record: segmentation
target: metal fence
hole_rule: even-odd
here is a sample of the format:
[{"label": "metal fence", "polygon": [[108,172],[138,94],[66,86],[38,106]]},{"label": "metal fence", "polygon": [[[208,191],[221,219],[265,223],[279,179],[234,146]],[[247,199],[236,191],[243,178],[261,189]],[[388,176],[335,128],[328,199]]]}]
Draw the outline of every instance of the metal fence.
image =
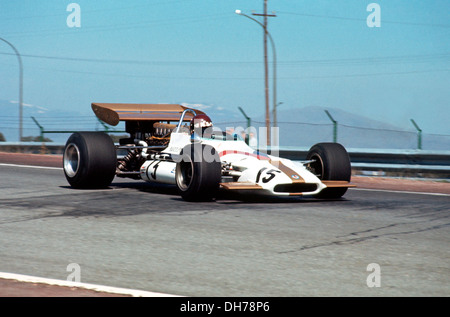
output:
[{"label": "metal fence", "polygon": [[[291,147],[307,147],[320,142],[338,142],[349,148],[386,149],[410,149],[433,150],[450,150],[450,135],[436,134],[420,134],[416,131],[399,130],[352,126],[341,124],[320,124],[293,122],[279,122],[279,145]],[[215,124],[222,129],[229,127],[240,127],[240,131],[247,129],[247,122],[243,121],[236,121],[234,122],[224,122]],[[265,129],[265,122],[251,121],[251,130],[259,132]],[[257,139],[265,144],[264,136],[258,135]]]},{"label": "metal fence", "polygon": [[[339,142],[347,148],[388,149],[412,149],[435,150],[450,150],[450,135],[420,133],[410,130],[401,130],[354,126],[336,123],[337,124],[327,123],[279,122],[278,143],[272,140],[272,144],[277,144],[284,147],[307,147],[320,142]],[[72,131],[103,131],[113,133],[124,133],[125,127],[123,122],[115,127],[109,126],[91,116],[78,117],[74,119],[66,117],[56,117],[24,118],[23,135],[28,138],[23,141],[48,142],[63,144]],[[218,122],[214,125],[224,130],[231,128],[245,137],[244,132],[252,131],[257,142],[265,144],[265,122],[251,121],[251,127],[249,131],[247,121]],[[0,116],[0,131],[6,141],[18,141],[19,132],[17,126],[16,118]],[[278,135],[272,133],[273,137]]]}]

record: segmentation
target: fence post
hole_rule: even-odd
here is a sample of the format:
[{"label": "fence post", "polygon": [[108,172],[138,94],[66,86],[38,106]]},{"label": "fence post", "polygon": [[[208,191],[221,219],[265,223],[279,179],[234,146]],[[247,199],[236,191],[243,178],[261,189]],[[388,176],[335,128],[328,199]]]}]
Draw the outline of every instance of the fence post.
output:
[{"label": "fence post", "polygon": [[249,137],[250,130],[249,132],[251,125],[251,118],[247,116],[243,109],[240,107],[238,107],[238,108],[244,116],[246,118],[247,122],[247,132],[245,140],[247,144],[249,144],[250,136]]},{"label": "fence post", "polygon": [[98,118],[97,119],[99,122],[104,128],[105,129],[104,132],[108,133],[109,131],[109,127],[102,121]]},{"label": "fence post", "polygon": [[418,132],[418,149],[421,150],[422,150],[422,130],[413,119],[410,119],[410,120]]},{"label": "fence post", "polygon": [[40,140],[42,143],[41,150],[41,154],[45,154],[47,153],[47,149],[45,145],[44,133],[45,133],[44,127],[40,125],[38,121],[32,116],[31,117],[32,119],[39,128],[40,132]]},{"label": "fence post", "polygon": [[44,142],[44,127],[42,127],[36,119],[32,116],[31,117],[32,119],[39,128],[40,132],[40,141],[43,142]]},{"label": "fence post", "polygon": [[333,142],[336,143],[337,143],[337,127],[338,123],[331,115],[328,111],[329,110],[325,110],[325,112],[331,121],[332,121],[333,125]]}]

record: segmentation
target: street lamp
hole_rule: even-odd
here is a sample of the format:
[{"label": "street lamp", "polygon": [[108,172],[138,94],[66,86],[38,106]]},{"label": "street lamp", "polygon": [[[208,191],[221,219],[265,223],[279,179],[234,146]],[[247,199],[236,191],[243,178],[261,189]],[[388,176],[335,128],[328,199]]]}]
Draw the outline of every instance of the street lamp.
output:
[{"label": "street lamp", "polygon": [[19,65],[19,142],[21,142],[22,141],[23,133],[22,134],[23,128],[23,67],[21,57],[18,51],[11,43],[6,40],[2,38],[0,38],[0,40],[4,42],[10,46],[14,51],[18,59]]},{"label": "street lamp", "polygon": [[[243,16],[255,22],[262,27],[265,33],[268,37],[271,43],[273,54],[273,106],[274,122],[276,123],[277,92],[276,81],[277,75],[276,71],[277,67],[277,61],[275,44],[273,39],[267,28],[267,26],[255,19],[245,14],[240,10],[235,10],[236,14]],[[267,71],[266,74],[266,117],[267,139],[267,144],[270,145],[270,121],[269,110],[268,91],[267,82],[268,84]],[[267,70],[267,59],[265,55],[265,67]]]},{"label": "street lamp", "polygon": [[282,102],[278,102],[273,108],[272,117],[273,115],[273,126],[276,127],[277,127],[278,123],[277,122],[277,108],[282,104],[284,103]]}]

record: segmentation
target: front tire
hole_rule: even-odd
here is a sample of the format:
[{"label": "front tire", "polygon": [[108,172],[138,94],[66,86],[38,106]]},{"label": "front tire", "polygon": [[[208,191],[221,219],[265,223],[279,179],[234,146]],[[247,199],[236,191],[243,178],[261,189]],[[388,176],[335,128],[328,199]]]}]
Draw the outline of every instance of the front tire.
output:
[{"label": "front tire", "polygon": [[213,147],[203,144],[195,143],[184,147],[180,154],[180,161],[176,166],[176,183],[180,194],[185,201],[210,201],[215,198],[220,185],[221,177],[221,164],[219,155]]},{"label": "front tire", "polygon": [[115,176],[117,161],[117,156],[114,144],[112,140],[107,134],[100,132],[78,132],[71,135],[66,143],[63,158],[63,169],[67,180],[72,187],[81,189],[86,188],[105,188],[109,186]]},{"label": "front tire", "polygon": [[[345,181],[350,182],[351,176],[351,165],[349,156],[345,148],[341,144],[335,143],[318,143],[311,148],[307,155],[307,160],[314,160],[315,162],[309,164],[308,169],[320,179],[324,181],[326,180]],[[339,198],[343,196],[347,190],[347,187],[341,188],[326,188],[318,194],[318,198],[333,199]]]}]

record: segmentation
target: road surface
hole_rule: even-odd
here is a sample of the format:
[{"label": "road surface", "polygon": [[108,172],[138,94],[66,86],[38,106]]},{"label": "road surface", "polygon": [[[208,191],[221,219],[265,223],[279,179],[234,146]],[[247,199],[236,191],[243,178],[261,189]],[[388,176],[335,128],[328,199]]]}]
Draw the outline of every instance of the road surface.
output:
[{"label": "road surface", "polygon": [[[69,187],[57,160],[34,167],[28,162],[15,163],[0,156],[0,257],[0,271],[63,280],[78,274],[80,282],[183,296],[265,296],[288,297],[313,296],[450,296],[449,231],[450,194],[416,193],[364,188],[350,189],[342,200],[330,201],[302,198],[259,202],[222,194],[216,202],[202,203],[185,203],[177,194],[174,187],[153,185],[139,181],[116,179],[108,190],[74,190]],[[446,192],[447,184],[433,183],[431,187],[436,186]],[[421,187],[426,191],[426,181]]]}]

